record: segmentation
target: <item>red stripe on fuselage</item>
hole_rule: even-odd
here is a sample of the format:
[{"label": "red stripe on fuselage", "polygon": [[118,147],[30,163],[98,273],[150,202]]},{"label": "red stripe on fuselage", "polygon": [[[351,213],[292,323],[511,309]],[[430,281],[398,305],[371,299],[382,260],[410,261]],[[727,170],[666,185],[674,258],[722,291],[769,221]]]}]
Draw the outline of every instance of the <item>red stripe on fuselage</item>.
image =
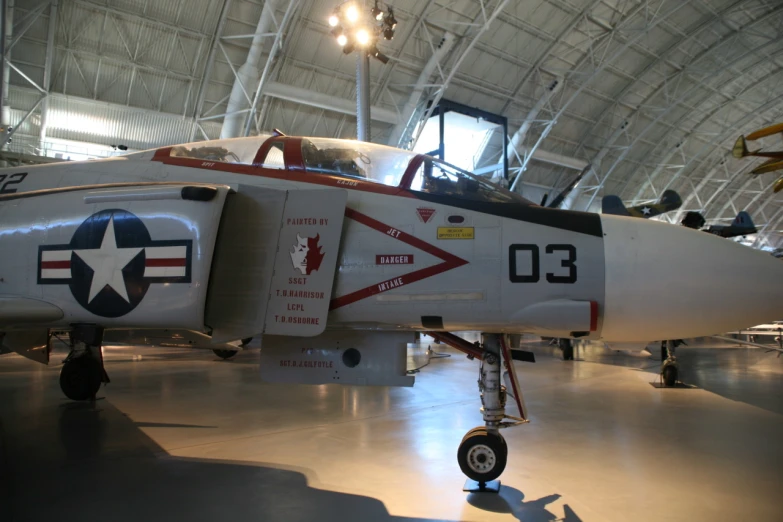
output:
[{"label": "red stripe on fuselage", "polygon": [[[424,268],[390,279],[381,281],[375,284],[342,296],[336,297],[330,302],[330,311],[356,302],[371,296],[434,276],[464,265],[469,262],[447,252],[416,237],[406,233],[350,208],[346,208],[345,216],[402,242],[415,247],[443,260],[443,263]],[[389,231],[393,231],[394,235],[390,235]]]},{"label": "red stripe on fuselage", "polygon": [[186,167],[275,179],[341,188],[386,195],[415,198],[413,194],[406,190],[370,181],[321,173],[307,172],[288,170],[268,169],[251,165],[214,162],[182,157],[172,157],[160,151],[165,149],[161,149],[155,155],[152,161],[157,161],[169,165]]},{"label": "red stripe on fuselage", "polygon": [[598,303],[595,301],[590,301],[590,331],[597,331],[598,315]]},{"label": "red stripe on fuselage", "polygon": [[186,266],[186,258],[147,258],[145,261],[145,267],[182,267]]}]

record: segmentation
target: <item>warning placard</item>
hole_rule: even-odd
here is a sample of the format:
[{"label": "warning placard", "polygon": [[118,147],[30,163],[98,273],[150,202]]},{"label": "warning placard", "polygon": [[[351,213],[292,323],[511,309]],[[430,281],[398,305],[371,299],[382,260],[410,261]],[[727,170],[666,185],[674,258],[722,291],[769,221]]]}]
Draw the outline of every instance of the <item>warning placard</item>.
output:
[{"label": "warning placard", "polygon": [[474,239],[474,227],[438,227],[437,232],[437,239],[470,239],[470,240]]}]

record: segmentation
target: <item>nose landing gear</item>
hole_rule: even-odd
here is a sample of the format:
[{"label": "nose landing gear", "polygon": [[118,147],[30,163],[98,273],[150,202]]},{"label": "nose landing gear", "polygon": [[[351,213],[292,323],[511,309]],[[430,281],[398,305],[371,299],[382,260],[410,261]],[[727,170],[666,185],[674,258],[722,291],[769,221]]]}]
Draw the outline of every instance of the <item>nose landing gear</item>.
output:
[{"label": "nose landing gear", "polygon": [[[469,479],[462,490],[471,492],[486,491],[499,491],[500,483],[496,480],[504,470],[507,462],[508,450],[505,440],[498,430],[528,422],[527,415],[513,364],[510,350],[501,335],[486,334],[482,335],[483,347],[478,384],[482,402],[482,413],[486,425],[474,428],[465,435],[458,448],[457,459],[461,470]],[[505,411],[506,399],[510,393],[518,405],[521,417],[508,416]],[[505,364],[508,387],[501,384],[501,360]]]},{"label": "nose landing gear", "polygon": [[462,471],[470,480],[474,481],[480,485],[489,483],[499,477],[505,468],[507,460],[508,452],[505,440],[500,433],[489,432],[485,427],[477,427],[466,434],[461,443],[458,450],[458,462]]}]

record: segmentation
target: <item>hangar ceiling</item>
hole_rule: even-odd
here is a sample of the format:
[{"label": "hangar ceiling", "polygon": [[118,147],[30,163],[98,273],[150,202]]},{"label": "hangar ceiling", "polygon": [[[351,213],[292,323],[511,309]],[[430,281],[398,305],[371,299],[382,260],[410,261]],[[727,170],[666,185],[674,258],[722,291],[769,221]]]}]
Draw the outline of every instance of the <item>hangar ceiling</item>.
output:
[{"label": "hangar ceiling", "polygon": [[[520,175],[516,188],[534,200],[548,187],[562,187],[578,172],[573,165],[593,165],[578,191],[575,208],[595,208],[603,194],[619,194],[628,205],[656,199],[668,187],[682,194],[684,207],[666,218],[677,223],[686,210],[702,210],[709,223],[727,224],[741,209],[749,211],[762,232],[747,239],[754,247],[783,247],[783,194],[772,194],[773,173],[753,178],[747,174],[761,161],[732,158],[730,150],[737,137],[783,119],[783,3],[777,0],[389,0],[399,24],[394,40],[379,45],[391,61],[371,63],[372,141],[408,147],[429,107],[442,98],[506,116],[515,153],[511,159],[511,176]],[[249,125],[252,133],[277,127],[289,134],[352,138],[355,134],[355,55],[343,55],[330,32],[326,18],[340,1],[298,0],[6,0],[10,84],[6,121],[16,127],[10,149],[27,153],[94,154],[99,143],[107,155],[117,143],[135,149],[219,137],[225,118],[245,126],[250,101],[260,92]],[[243,87],[241,109],[228,105],[231,93],[256,35],[251,57],[256,74]],[[499,162],[501,137],[492,139],[480,163],[491,165]],[[780,145],[780,137],[771,137],[761,145]]]}]

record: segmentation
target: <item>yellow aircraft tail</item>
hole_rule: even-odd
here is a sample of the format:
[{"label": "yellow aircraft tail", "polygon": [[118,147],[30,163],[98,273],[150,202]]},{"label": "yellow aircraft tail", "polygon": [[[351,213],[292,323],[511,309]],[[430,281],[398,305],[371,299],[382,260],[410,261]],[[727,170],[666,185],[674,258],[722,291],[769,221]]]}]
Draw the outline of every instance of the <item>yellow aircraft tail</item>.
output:
[{"label": "yellow aircraft tail", "polygon": [[774,183],[773,188],[774,193],[777,193],[783,190],[783,177],[781,177]]},{"label": "yellow aircraft tail", "polygon": [[746,143],[745,136],[741,135],[736,141],[732,151],[734,158],[741,158],[750,155]]}]

